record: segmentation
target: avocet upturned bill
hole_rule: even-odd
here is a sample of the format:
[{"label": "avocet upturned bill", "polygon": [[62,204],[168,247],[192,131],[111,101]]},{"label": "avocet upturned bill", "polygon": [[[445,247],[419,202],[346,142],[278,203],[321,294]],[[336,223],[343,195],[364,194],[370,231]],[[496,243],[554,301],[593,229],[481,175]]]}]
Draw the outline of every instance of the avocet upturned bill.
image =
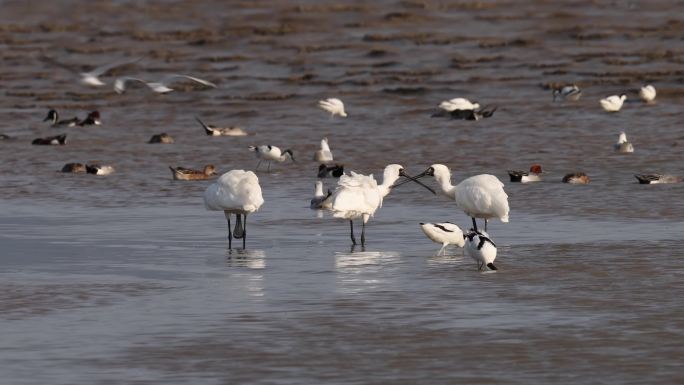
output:
[{"label": "avocet upturned bill", "polygon": [[496,246],[486,231],[470,230],[465,236],[464,252],[476,261],[478,265],[478,271],[488,268],[491,270],[498,270],[496,266],[493,263],[496,258],[497,252]]},{"label": "avocet upturned bill", "polygon": [[340,99],[336,98],[330,98],[318,101],[319,107],[326,111],[331,113],[331,117],[338,115],[342,117],[347,117],[347,113],[345,111],[344,103]]},{"label": "avocet upturned bill", "polygon": [[646,85],[646,86],[641,87],[639,91],[639,98],[646,103],[652,103],[656,97],[656,90],[654,86],[650,85]]},{"label": "avocet upturned bill", "polygon": [[420,223],[421,229],[428,238],[434,242],[443,245],[436,255],[445,254],[447,246],[451,244],[455,245],[459,247],[463,247],[465,242],[462,230],[456,225],[450,222],[443,222],[439,223]]},{"label": "avocet upturned bill", "polygon": [[600,100],[600,104],[605,111],[610,112],[618,112],[622,108],[624,101],[628,98],[624,93],[620,95],[612,95]]},{"label": "avocet upturned bill", "polygon": [[[229,249],[232,249],[232,238],[243,239],[243,250],[246,244],[246,222],[247,215],[256,211],[261,207],[264,202],[261,189],[258,178],[252,171],[236,170],[232,170],[225,173],[214,183],[207,188],[204,193],[204,202],[206,210],[223,211],[228,223],[228,231]],[[230,215],[236,215],[236,223],[234,228],[231,232],[231,222]]]},{"label": "avocet upturned bill", "polygon": [[[365,245],[365,226],[368,221],[382,205],[383,200],[390,192],[399,178],[404,176],[409,181],[415,181],[434,193],[434,191],[413,178],[405,174],[402,166],[397,164],[391,164],[385,167],[383,174],[383,183],[378,185],[372,174],[367,176],[353,172],[349,175],[342,175],[335,190],[330,198],[332,212],[334,217],[348,219],[350,223],[350,233],[352,244],[357,245],[354,233],[353,220],[361,217],[362,223],[361,244]],[[403,182],[396,185],[397,186],[403,184]]]},{"label": "avocet upturned bill", "polygon": [[504,185],[497,177],[489,174],[482,174],[470,177],[464,180],[455,186],[451,185],[451,173],[448,167],[442,164],[434,164],[425,171],[414,178],[420,178],[424,176],[433,176],[441,188],[443,194],[455,201],[458,207],[471,217],[474,229],[477,230],[476,218],[483,218],[485,221],[485,229],[486,231],[488,219],[493,218],[498,218],[506,224],[509,220],[509,211],[508,196],[503,189]]},{"label": "avocet upturned bill", "polygon": [[625,132],[621,132],[619,135],[618,142],[614,144],[614,149],[616,152],[623,153],[632,153],[634,152],[634,148],[632,144],[633,143],[628,142]]},{"label": "avocet upturned bill", "polygon": [[126,91],[126,85],[131,82],[138,82],[143,84],[156,93],[163,94],[174,91],[174,89],[168,86],[176,80],[189,80],[193,82],[198,83],[211,88],[217,88],[216,84],[199,78],[187,75],[177,74],[170,74],[157,81],[149,82],[138,78],[125,76],[126,77],[120,77],[115,80],[114,89],[117,93],[121,94]]},{"label": "avocet upturned bill", "polygon": [[333,161],[333,157],[332,153],[328,144],[328,138],[323,138],[320,143],[320,150],[316,151],[313,158],[314,161],[319,162],[325,163]]},{"label": "avocet upturned bill", "polygon": [[279,147],[268,145],[263,145],[259,146],[249,146],[249,150],[255,152],[256,156],[259,160],[255,170],[259,170],[258,169],[262,161],[268,161],[268,166],[267,171],[270,171],[271,162],[274,161],[281,163],[288,159],[288,158],[295,162],[295,159],[292,151],[288,149],[281,151]]},{"label": "avocet upturned bill", "polygon": [[541,181],[542,168],[540,164],[535,164],[530,167],[529,172],[525,171],[520,171],[508,170],[509,177],[511,182],[516,182],[525,183],[536,182]]}]

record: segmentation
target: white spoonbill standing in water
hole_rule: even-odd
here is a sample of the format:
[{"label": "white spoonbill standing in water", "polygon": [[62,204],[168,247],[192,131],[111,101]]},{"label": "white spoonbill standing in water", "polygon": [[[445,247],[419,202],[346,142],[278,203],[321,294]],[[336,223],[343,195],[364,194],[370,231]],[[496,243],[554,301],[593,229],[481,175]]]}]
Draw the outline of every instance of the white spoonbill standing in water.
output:
[{"label": "white spoonbill standing in water", "polygon": [[504,184],[495,176],[488,174],[482,174],[470,177],[464,180],[455,186],[451,185],[451,172],[447,166],[440,164],[434,164],[425,171],[414,178],[420,178],[424,176],[433,176],[441,188],[443,194],[455,201],[457,206],[464,211],[467,215],[471,217],[475,232],[477,228],[476,218],[483,218],[485,221],[485,229],[486,231],[488,218],[498,218],[506,224],[509,220],[509,210],[508,197],[503,188]]},{"label": "white spoonbill standing in water", "polygon": [[334,217],[348,219],[350,223],[351,238],[353,246],[357,244],[354,233],[353,220],[355,219],[362,218],[362,223],[361,244],[365,245],[365,226],[368,221],[374,214],[377,209],[381,207],[384,197],[388,195],[397,180],[402,176],[407,178],[407,181],[415,181],[434,193],[434,191],[413,178],[405,174],[402,166],[397,164],[391,164],[385,167],[383,175],[383,183],[378,185],[372,174],[368,176],[356,173],[352,171],[350,175],[341,175],[337,188],[329,199],[331,203],[331,209]]},{"label": "white spoonbill standing in water", "polygon": [[[211,185],[205,190],[204,197],[204,202],[206,210],[223,211],[228,223],[228,231],[229,249],[232,249],[232,238],[243,239],[243,250],[246,244],[246,219],[248,214],[257,211],[264,202],[261,189],[258,178],[252,171],[236,170],[232,170],[219,177],[217,181]],[[233,214],[236,216],[236,223],[234,228],[231,233],[231,224],[230,215]]]}]

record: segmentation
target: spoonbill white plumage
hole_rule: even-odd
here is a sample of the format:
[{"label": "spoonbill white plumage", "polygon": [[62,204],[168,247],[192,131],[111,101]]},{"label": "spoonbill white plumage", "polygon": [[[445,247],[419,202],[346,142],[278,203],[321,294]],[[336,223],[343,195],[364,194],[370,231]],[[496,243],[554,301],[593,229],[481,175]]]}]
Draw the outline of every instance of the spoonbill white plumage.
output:
[{"label": "spoonbill white plumage", "polygon": [[487,232],[474,230],[471,229],[471,231],[465,235],[465,241],[464,252],[476,261],[478,265],[478,271],[482,270],[486,267],[492,270],[498,270],[493,263],[496,258],[497,252],[496,246],[489,236]]},{"label": "spoonbill white plumage", "polygon": [[649,103],[653,102],[656,96],[656,89],[651,85],[648,85],[641,87],[639,91],[639,95],[643,102]]},{"label": "spoonbill white plumage", "polygon": [[482,174],[470,177],[464,180],[455,186],[451,185],[451,172],[447,166],[440,164],[434,164],[425,171],[414,178],[420,178],[424,176],[433,176],[441,188],[443,194],[451,199],[455,200],[457,206],[472,218],[473,227],[477,230],[476,218],[483,218],[485,221],[485,230],[489,218],[498,218],[506,224],[509,220],[509,211],[508,196],[503,189],[504,185],[497,177],[489,174]]},{"label": "spoonbill white plumage", "polygon": [[345,111],[344,104],[340,99],[336,98],[327,98],[329,99],[319,101],[319,107],[326,111],[330,112],[332,117],[336,115],[343,117],[348,117]]},{"label": "spoonbill white plumage", "polygon": [[619,112],[623,104],[627,97],[624,93],[620,95],[612,95],[600,100],[600,104],[605,111],[610,112]]},{"label": "spoonbill white plumage", "polygon": [[323,162],[325,163],[333,161],[333,157],[332,153],[328,144],[328,138],[323,138],[320,143],[321,149],[315,152],[313,160],[317,162]]},{"label": "spoonbill white plumage", "polygon": [[[256,211],[261,207],[264,202],[261,189],[258,178],[252,171],[236,170],[231,170],[220,176],[217,181],[209,186],[204,193],[204,202],[206,210],[223,211],[228,223],[228,231],[229,249],[232,249],[232,238],[243,239],[243,250],[246,244],[246,219],[248,214]],[[235,213],[236,219],[236,223],[234,228],[231,233],[231,224],[230,215]]]},{"label": "spoonbill white plumage", "polygon": [[558,98],[565,100],[577,101],[581,96],[582,91],[579,88],[579,87],[573,84],[574,85],[569,85],[554,89],[553,92],[553,99],[554,103]]},{"label": "spoonbill white plumage", "polygon": [[621,132],[619,136],[618,142],[614,144],[614,149],[616,152],[623,153],[632,153],[634,152],[634,148],[632,144],[633,143],[628,142],[625,132]]},{"label": "spoonbill white plumage", "polygon": [[271,162],[274,161],[281,163],[289,158],[295,163],[295,159],[292,151],[288,149],[281,151],[279,147],[268,145],[263,145],[259,146],[249,146],[249,150],[254,152],[259,161],[256,167],[257,171],[262,161],[268,161],[268,167],[267,171],[270,171]]},{"label": "spoonbill white plumage", "polygon": [[356,173],[352,171],[350,175],[342,175],[338,182],[338,186],[330,198],[332,212],[334,217],[348,219],[350,223],[350,231],[352,243],[356,245],[356,240],[354,235],[353,222],[354,219],[362,218],[362,223],[361,244],[365,245],[365,226],[368,221],[374,214],[377,209],[381,207],[384,197],[388,195],[397,180],[402,176],[407,178],[407,181],[415,181],[434,193],[434,191],[413,178],[405,174],[402,166],[397,164],[391,164],[385,167],[383,174],[383,183],[378,185],[372,174],[368,176]]},{"label": "spoonbill white plumage", "polygon": [[313,197],[310,202],[310,209],[317,209],[330,208],[330,202],[327,200],[333,193],[328,189],[327,194],[323,192],[323,182],[318,180],[315,184],[315,193]]},{"label": "spoonbill white plumage", "polygon": [[420,223],[422,230],[427,237],[434,242],[442,244],[442,246],[437,255],[446,253],[446,249],[448,245],[452,244],[462,248],[465,242],[462,230],[456,225],[450,222],[442,222],[440,223]]}]

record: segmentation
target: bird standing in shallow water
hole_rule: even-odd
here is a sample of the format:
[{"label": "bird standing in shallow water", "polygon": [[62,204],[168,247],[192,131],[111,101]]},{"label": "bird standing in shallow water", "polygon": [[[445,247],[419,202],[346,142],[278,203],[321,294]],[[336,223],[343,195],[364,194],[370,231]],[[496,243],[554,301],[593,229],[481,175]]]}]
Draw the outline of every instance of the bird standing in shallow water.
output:
[{"label": "bird standing in shallow water", "polygon": [[259,170],[258,169],[261,163],[264,160],[268,162],[268,166],[267,171],[270,171],[271,162],[274,161],[281,163],[289,158],[295,163],[295,159],[292,151],[288,149],[281,151],[279,147],[268,145],[262,145],[260,146],[249,146],[249,150],[254,151],[259,161],[257,165],[255,170]]},{"label": "bird standing in shallow water", "polygon": [[651,85],[648,85],[641,87],[639,91],[639,96],[643,102],[648,103],[652,103],[656,97],[656,89]]},{"label": "bird standing in shallow water", "polygon": [[[383,183],[378,185],[372,174],[368,176],[356,173],[352,171],[350,175],[341,175],[338,186],[330,198],[332,212],[334,217],[348,219],[350,223],[351,238],[353,246],[357,244],[354,233],[353,224],[353,220],[361,217],[362,223],[361,244],[365,245],[365,226],[368,221],[374,214],[377,209],[381,207],[384,197],[388,195],[393,187],[397,186],[404,183],[394,184],[401,176],[407,177],[407,181],[414,181],[422,185],[422,183],[405,174],[402,166],[397,164],[391,164],[385,167],[383,174]],[[423,186],[434,193],[428,186]]]},{"label": "bird standing in shallow water", "polygon": [[504,185],[497,177],[487,174],[482,174],[470,177],[464,180],[454,187],[451,183],[451,172],[447,166],[440,164],[434,164],[425,171],[415,177],[416,179],[425,176],[433,176],[441,188],[443,194],[455,201],[458,207],[471,217],[474,229],[477,231],[476,217],[485,219],[485,229],[486,231],[488,219],[493,218],[498,218],[506,224],[509,220],[509,211],[508,196],[503,189]]},{"label": "bird standing in shallow water", "polygon": [[[243,250],[246,244],[246,221],[247,215],[258,210],[264,202],[261,189],[258,178],[252,171],[236,170],[231,170],[223,175],[206,189],[204,195],[204,202],[206,210],[223,211],[228,223],[228,231],[229,249],[232,249],[232,238],[243,239]],[[230,215],[236,215],[236,223],[234,228],[231,233],[231,222]]]},{"label": "bird standing in shallow water", "polygon": [[478,271],[482,270],[486,267],[492,270],[498,270],[496,266],[493,263],[496,258],[497,252],[496,246],[489,236],[487,232],[475,230],[471,229],[465,236],[464,252],[476,261],[478,265]]},{"label": "bird standing in shallow water", "polygon": [[434,242],[442,244],[442,246],[437,255],[446,253],[446,249],[448,245],[452,244],[462,248],[465,242],[462,230],[456,225],[450,222],[442,222],[440,223],[420,223],[421,229],[428,238]]},{"label": "bird standing in shallow water", "polygon": [[610,112],[619,112],[623,104],[627,97],[624,93],[620,95],[612,95],[600,100],[600,104],[605,111]]}]

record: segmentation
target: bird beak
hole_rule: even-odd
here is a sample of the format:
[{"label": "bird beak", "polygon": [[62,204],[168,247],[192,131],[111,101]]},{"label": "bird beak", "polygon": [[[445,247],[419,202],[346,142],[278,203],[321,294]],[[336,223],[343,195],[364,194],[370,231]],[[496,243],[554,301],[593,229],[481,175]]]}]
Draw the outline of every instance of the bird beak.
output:
[{"label": "bird beak", "polygon": [[415,182],[430,191],[434,194],[436,194],[436,193],[433,189],[419,181],[419,179],[427,174],[427,171],[422,173],[417,176],[413,177],[407,174],[402,170],[399,174],[403,177],[406,178],[403,182],[396,183],[390,187],[396,187],[402,185],[411,181]]}]

